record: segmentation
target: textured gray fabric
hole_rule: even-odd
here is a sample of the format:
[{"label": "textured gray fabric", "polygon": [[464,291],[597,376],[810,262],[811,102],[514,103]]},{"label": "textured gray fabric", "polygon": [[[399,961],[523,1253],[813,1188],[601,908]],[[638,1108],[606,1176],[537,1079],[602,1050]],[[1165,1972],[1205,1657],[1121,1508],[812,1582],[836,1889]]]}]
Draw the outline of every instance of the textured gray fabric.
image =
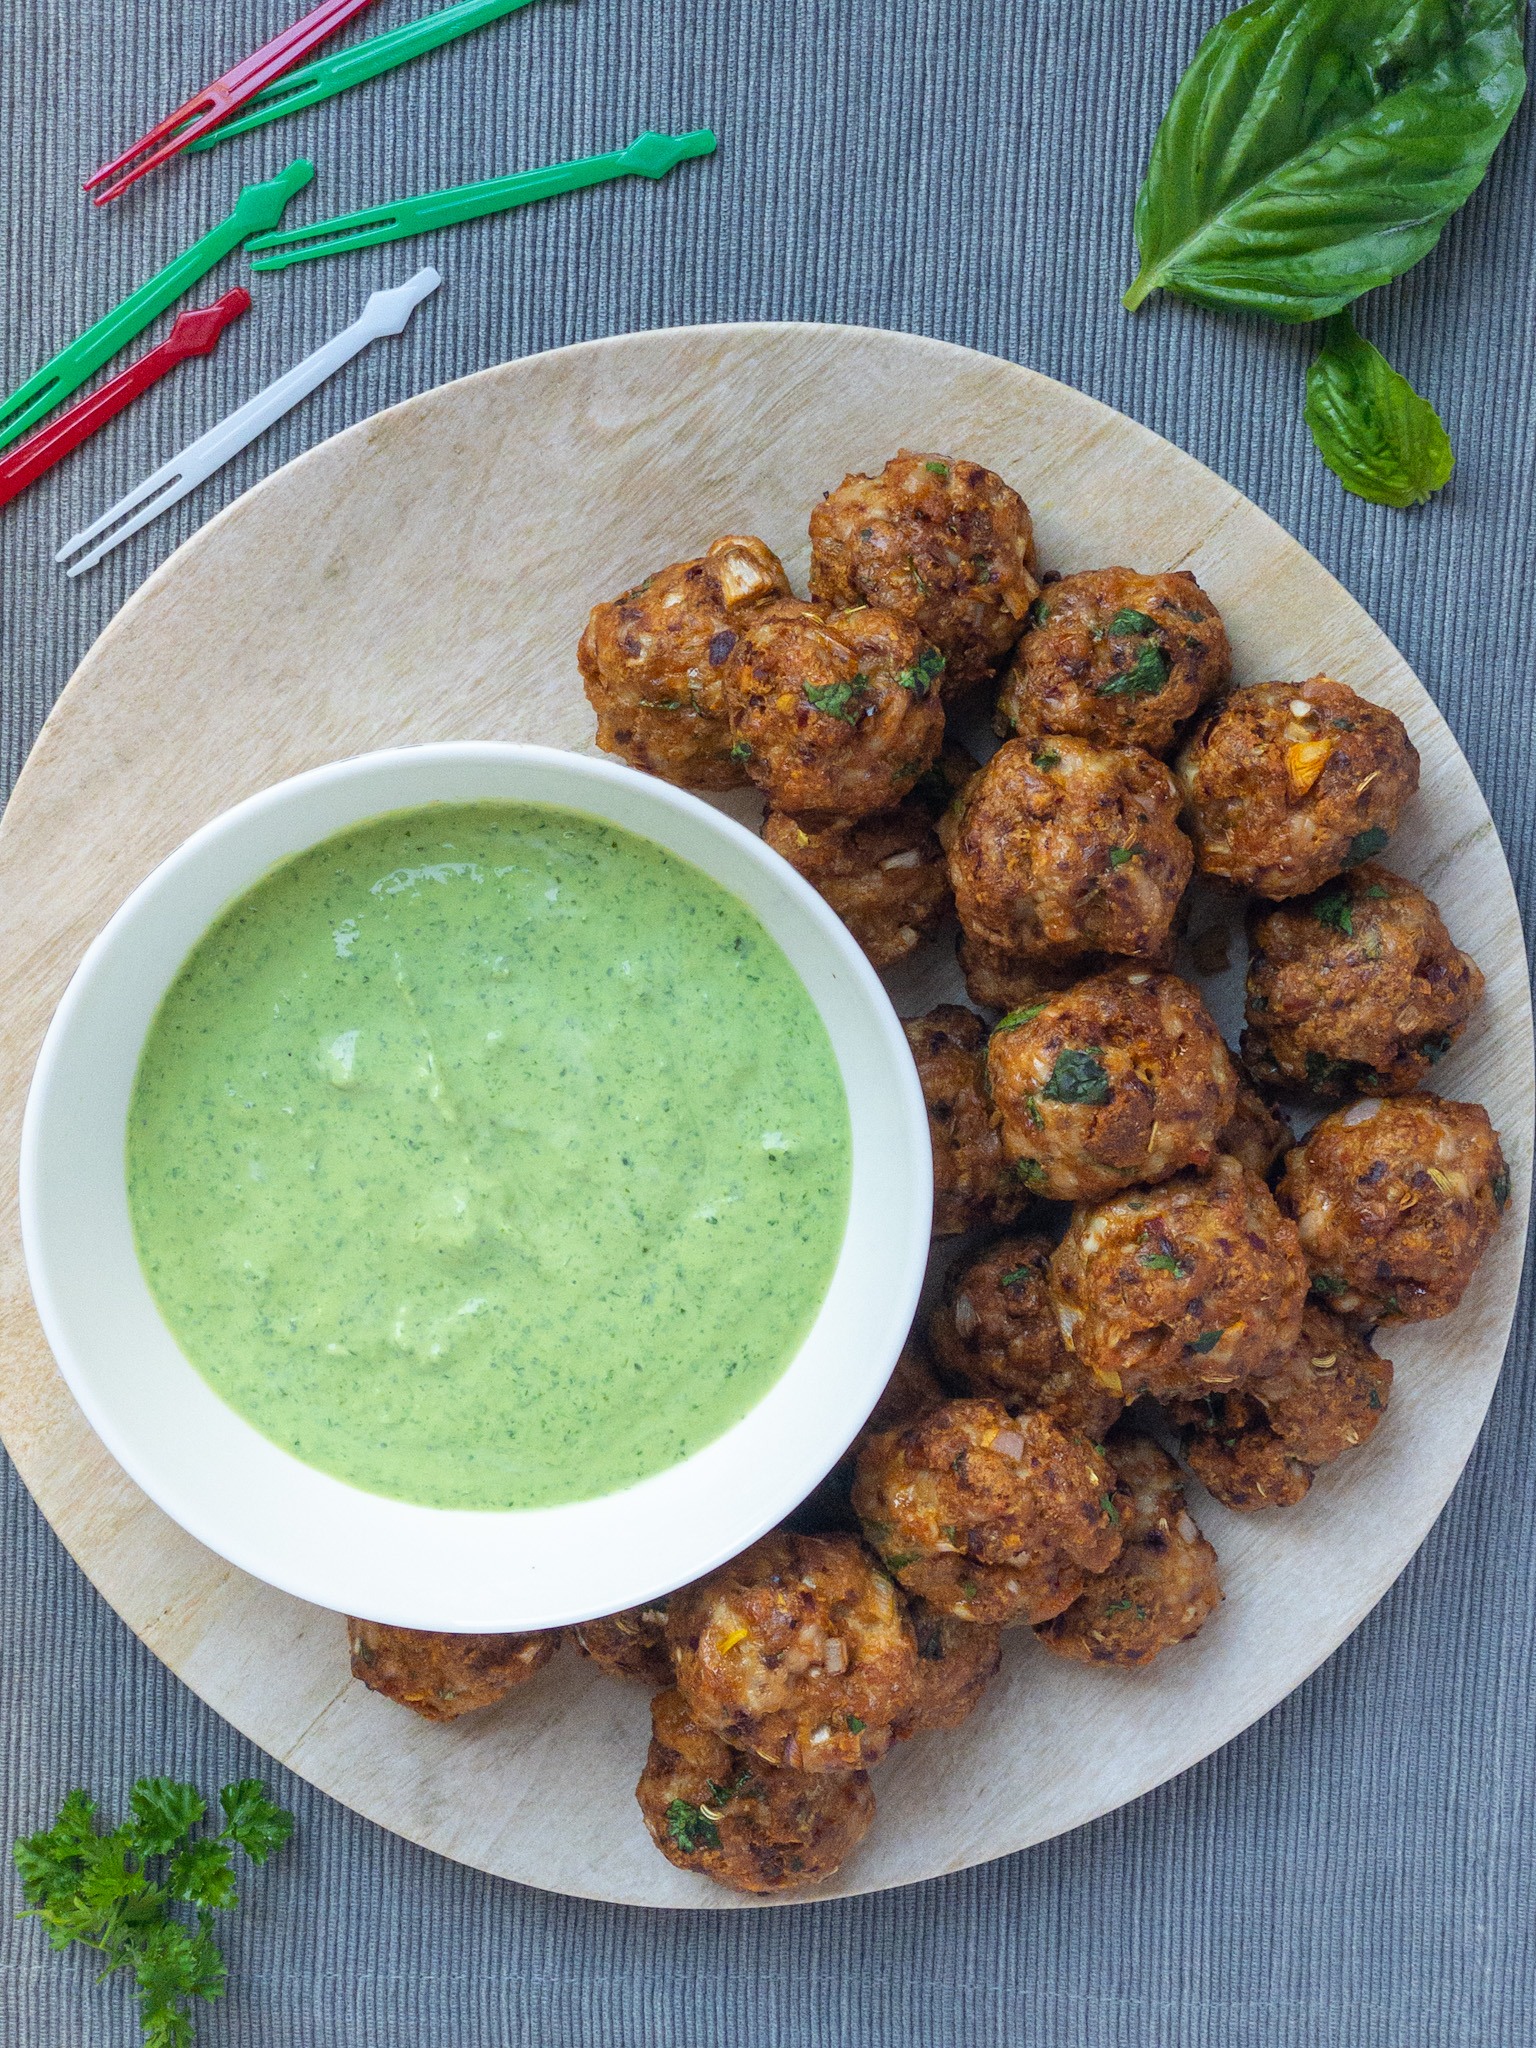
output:
[{"label": "textured gray fabric", "polygon": [[[0,29],[4,240],[4,390],[221,214],[240,182],[311,152],[321,175],[295,220],[711,122],[723,151],[657,187],[632,182],[435,239],[257,282],[258,308],[213,362],[189,367],[0,520],[1,743],[8,786],[54,696],[107,618],[177,540],[277,463],[389,402],[504,358],[622,329],[764,315],[904,327],[989,349],[1077,384],[1190,448],[1296,532],[1373,612],[1436,694],[1480,776],[1527,898],[1532,868],[1533,433],[1536,429],[1536,170],[1523,118],[1485,185],[1423,268],[1365,309],[1363,326],[1441,407],[1461,456],[1454,485],[1429,511],[1405,516],[1346,499],[1313,456],[1297,414],[1309,337],[1157,303],[1133,322],[1115,296],[1130,272],[1130,203],[1157,114],[1220,0],[555,0],[363,92],[157,178],[101,217],[78,203],[75,181],[179,97],[300,12],[293,0],[7,0]],[[1513,2048],[1536,2037],[1533,1594],[1529,1303],[1484,1438],[1443,1520],[1390,1597],[1311,1683],[1221,1755],[1128,1810],[1022,1857],[901,1894],[766,1916],[655,1916],[550,1899],[444,1864],[374,1829],[276,1770],[185,1692],[118,1623],[54,1541],[11,1469],[0,1459],[0,1832],[36,1827],[76,1781],[118,1797],[138,1770],[275,1779],[300,1818],[296,1846],[256,1880],[229,1940],[233,1993],[199,2025],[204,2043],[306,2048],[540,2043],[540,2048],[862,2048],[895,2043],[1163,2048]],[[403,341],[367,355],[207,489],[78,585],[51,568],[51,547],[175,449],[430,256],[447,286]],[[126,1995],[0,1916],[0,2043],[37,2048],[136,2040]],[[375,32],[419,13],[423,0],[382,0],[363,26]]]}]

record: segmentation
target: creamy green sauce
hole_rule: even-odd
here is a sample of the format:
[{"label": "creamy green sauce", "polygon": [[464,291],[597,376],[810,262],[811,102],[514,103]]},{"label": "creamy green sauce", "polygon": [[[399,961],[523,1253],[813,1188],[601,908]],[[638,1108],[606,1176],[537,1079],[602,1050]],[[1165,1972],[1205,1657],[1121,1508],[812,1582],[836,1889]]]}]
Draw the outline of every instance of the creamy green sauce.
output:
[{"label": "creamy green sauce", "polygon": [[536,805],[481,804],[429,807],[374,820],[284,863],[223,913],[190,954],[155,1018],[135,1081],[126,1140],[129,1200],[141,1265],[163,1316],[191,1362],[234,1409],[298,1458],[372,1492],[446,1508],[508,1509],[572,1501],[611,1492],[687,1457],[741,1418],[786,1368],[820,1307],[842,1243],[849,1199],[850,1128],[840,1076],[821,1018],[785,957],[750,911],[701,872],[656,846],[585,815]]}]

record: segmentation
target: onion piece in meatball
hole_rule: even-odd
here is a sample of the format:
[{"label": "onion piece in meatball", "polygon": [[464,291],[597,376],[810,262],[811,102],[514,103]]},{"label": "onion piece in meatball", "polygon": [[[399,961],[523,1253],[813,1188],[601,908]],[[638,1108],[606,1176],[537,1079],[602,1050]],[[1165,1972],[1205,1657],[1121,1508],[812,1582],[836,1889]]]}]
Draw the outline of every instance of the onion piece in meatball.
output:
[{"label": "onion piece in meatball", "polygon": [[877,606],[905,618],[945,656],[944,692],[954,696],[991,676],[1013,647],[1038,590],[1032,522],[1025,501],[995,473],[971,461],[902,450],[877,476],[850,475],[814,509],[811,519],[811,596],[828,607]]},{"label": "onion piece in meatball", "polygon": [[868,607],[837,613],[787,598],[760,610],[742,634],[723,676],[733,753],[775,809],[799,817],[816,812],[850,821],[889,809],[907,795],[940,755],[945,716],[937,688],[943,659],[915,628],[890,612]]},{"label": "onion piece in meatball", "polygon": [[664,1644],[668,1599],[662,1599],[578,1625],[573,1632],[579,1649],[609,1676],[646,1682],[654,1688],[671,1682],[671,1661]]},{"label": "onion piece in meatball", "polygon": [[867,1833],[875,1816],[874,1796],[865,1772],[813,1773],[770,1765],[698,1726],[677,1690],[666,1690],[652,1702],[653,1737],[636,1793],[646,1828],[667,1861],[742,1893],[765,1894],[791,1890],[833,1876]]},{"label": "onion piece in meatball", "polygon": [[971,1715],[1001,1665],[1001,1631],[997,1626],[961,1621],[916,1599],[910,1606],[918,1650],[918,1701],[911,1715],[898,1732],[900,1740],[926,1732],[949,1731],[961,1725]]},{"label": "onion piece in meatball", "polygon": [[1177,976],[1131,967],[1093,977],[1006,1017],[994,1030],[988,1045],[988,1079],[1006,1156],[1035,1192],[1055,1200],[1094,1199],[1136,1183],[1154,1183],[1185,1167],[1208,1165],[1235,1110],[1237,1078],[1221,1034],[1197,991]]},{"label": "onion piece in meatball", "polygon": [[1120,1542],[1110,1510],[1113,1475],[1104,1459],[1081,1437],[1069,1436],[1045,1416],[1031,1411],[1015,1418],[997,1401],[957,1399],[901,1430],[874,1436],[860,1453],[853,1500],[868,1538],[906,1591],[958,1620],[1001,1625],[1044,1620],[1076,1599],[1089,1573],[1104,1570],[1118,1552]]},{"label": "onion piece in meatball", "polygon": [[352,1674],[366,1686],[434,1722],[447,1722],[498,1703],[551,1661],[562,1639],[560,1630],[505,1634],[467,1634],[417,1630],[349,1618],[347,1623]]},{"label": "onion piece in meatball", "polygon": [[1222,1603],[1216,1554],[1189,1514],[1177,1466],[1157,1445],[1145,1438],[1117,1433],[1109,1449],[1119,1482],[1115,1498],[1121,1509],[1124,1543],[1118,1559],[1067,1610],[1035,1631],[1048,1650],[1084,1663],[1134,1668],[1147,1664],[1167,1648],[1196,1634]]},{"label": "onion piece in meatball", "polygon": [[934,1359],[944,1375],[968,1396],[998,1400],[1013,1414],[1031,1410],[1043,1413],[1069,1433],[1079,1433],[1092,1442],[1102,1440],[1124,1406],[1119,1396],[1102,1386],[1064,1346],[1047,1282],[1052,1243],[1040,1235],[1001,1238],[976,1260],[952,1266],[928,1328]]},{"label": "onion piece in meatball", "polygon": [[1261,1178],[1267,1179],[1294,1143],[1294,1134],[1282,1114],[1265,1102],[1234,1057],[1233,1065],[1237,1080],[1237,1097],[1233,1115],[1217,1142],[1217,1149],[1233,1157]]},{"label": "onion piece in meatball", "polygon": [[1299,1334],[1309,1278],[1295,1227],[1279,1210],[1265,1183],[1228,1155],[1220,1155],[1205,1172],[1187,1171],[1154,1187],[1138,1189],[1078,1208],[1051,1262],[1051,1291],[1068,1346],[1099,1380],[1129,1401],[1144,1393],[1164,1400],[1242,1385],[1278,1367]]},{"label": "onion piece in meatball", "polygon": [[802,821],[770,810],[763,825],[763,839],[824,897],[877,969],[888,969],[906,958],[942,923],[952,905],[946,861],[927,809],[914,797],[895,809],[850,823],[809,817]]},{"label": "onion piece in meatball", "polygon": [[954,1235],[988,1223],[1004,1228],[1018,1219],[1029,1201],[1028,1190],[1007,1164],[986,1088],[986,1027],[981,1019],[959,1005],[941,1005],[919,1018],[903,1022],[927,1104],[935,1174],[934,1236]]},{"label": "onion piece in meatball", "polygon": [[1162,757],[1171,750],[1180,726],[1228,686],[1232,654],[1218,609],[1187,571],[1143,575],[1120,567],[1078,573],[1049,584],[1031,608],[1030,625],[1016,649],[998,701],[997,731],[1031,737],[1052,733],[1069,734],[1106,747],[1135,746]]},{"label": "onion piece in meatball", "polygon": [[1139,750],[1098,748],[1062,735],[1035,743],[1019,740],[1006,743],[964,790],[948,856],[958,915],[969,939],[1007,952],[1058,961],[1098,951],[1135,959],[1155,957],[1166,947],[1193,864],[1193,850],[1178,825],[1178,795],[1168,767]]},{"label": "onion piece in meatball", "polygon": [[597,745],[642,770],[686,787],[714,790],[740,786],[749,779],[733,754],[722,690],[725,669],[744,624],[771,601],[791,596],[783,565],[763,542],[751,536],[727,536],[713,543],[701,558],[669,565],[617,599],[594,607],[577,652],[584,688],[598,718]]},{"label": "onion piece in meatball", "polygon": [[1318,1299],[1353,1322],[1441,1318],[1455,1310],[1497,1228],[1509,1196],[1509,1175],[1496,1133],[1483,1107],[1421,1093],[1385,1099],[1368,1098],[1325,1116],[1290,1154],[1276,1196],[1283,1211],[1295,1221]]},{"label": "onion piece in meatball", "polygon": [[1239,689],[1203,721],[1180,751],[1176,767],[1200,870],[1277,901],[1308,893],[1383,850],[1419,780],[1419,757],[1398,717],[1322,674],[1302,683],[1273,682]]},{"label": "onion piece in meatball", "polygon": [[800,1535],[780,1530],[765,1537],[736,1559],[671,1598],[666,1635],[678,1687],[694,1720],[711,1732],[776,1764],[817,1773],[865,1769],[879,1762],[916,1704],[916,1647],[911,1622],[890,1579],[856,1537]]},{"label": "onion piece in meatball", "polygon": [[1456,948],[1435,906],[1417,887],[1371,861],[1341,876],[1315,895],[1251,913],[1243,1058],[1263,1083],[1335,1100],[1357,1093],[1404,1094],[1418,1088],[1459,1037],[1483,993],[1483,976],[1473,960]]}]

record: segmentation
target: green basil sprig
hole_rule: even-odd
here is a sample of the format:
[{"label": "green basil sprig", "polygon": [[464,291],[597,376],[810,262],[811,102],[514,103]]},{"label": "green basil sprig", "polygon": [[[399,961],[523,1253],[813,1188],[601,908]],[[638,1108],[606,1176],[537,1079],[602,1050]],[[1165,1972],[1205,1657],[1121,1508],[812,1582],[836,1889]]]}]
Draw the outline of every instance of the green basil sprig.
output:
[{"label": "green basil sprig", "polygon": [[1338,314],[1329,324],[1324,347],[1308,373],[1305,418],[1324,461],[1349,491],[1370,501],[1401,508],[1423,503],[1448,481],[1456,461],[1449,437],[1436,411],[1378,351],[1358,334],[1348,313]]},{"label": "green basil sprig", "polygon": [[1134,216],[1142,269],[1124,298],[1131,310],[1158,288],[1210,305],[1295,322],[1325,318],[1413,266],[1434,246],[1447,220],[1475,190],[1521,101],[1526,83],[1521,38],[1525,0],[1252,0],[1211,29],[1177,89],[1157,136]]}]

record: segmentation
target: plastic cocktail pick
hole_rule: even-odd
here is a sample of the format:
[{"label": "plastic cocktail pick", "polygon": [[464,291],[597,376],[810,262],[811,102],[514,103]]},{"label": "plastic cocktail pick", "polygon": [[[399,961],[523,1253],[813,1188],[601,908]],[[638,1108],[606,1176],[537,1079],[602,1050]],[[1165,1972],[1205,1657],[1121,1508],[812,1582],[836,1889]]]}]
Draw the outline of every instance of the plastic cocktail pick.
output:
[{"label": "plastic cocktail pick", "polygon": [[311,12],[205,87],[112,161],[94,172],[84,185],[98,207],[109,203],[152,169],[185,148],[243,105],[371,4],[374,0],[322,0]]},{"label": "plastic cocktail pick", "polygon": [[275,227],[289,201],[314,178],[314,165],[300,158],[275,179],[245,187],[228,217],[56,356],[8,398],[0,402],[0,450],[7,446],[85,383],[91,376],[254,232]]},{"label": "plastic cocktail pick", "polygon": [[463,0],[463,4],[452,6],[351,47],[291,73],[253,96],[247,111],[192,141],[187,147],[199,152],[316,104],[377,77],[528,6],[532,0]]},{"label": "plastic cocktail pick", "polygon": [[0,506],[4,506],[84,442],[179,363],[212,352],[227,327],[251,308],[251,294],[238,287],[210,306],[181,314],[165,340],[136,360],[105,385],[78,402],[0,459]]},{"label": "plastic cocktail pick", "polygon": [[316,223],[304,229],[258,236],[249,245],[253,269],[263,272],[363,249],[555,197],[630,174],[659,179],[685,160],[710,155],[718,145],[713,131],[701,130],[674,137],[647,132],[619,151],[410,198]]},{"label": "plastic cocktail pick", "polygon": [[104,534],[98,545],[68,568],[70,577],[81,575],[127,538],[184,498],[375,340],[402,333],[416,309],[442,282],[436,269],[425,268],[398,288],[373,293],[359,319],[162,467],[56,552],[55,560],[61,562]]}]

